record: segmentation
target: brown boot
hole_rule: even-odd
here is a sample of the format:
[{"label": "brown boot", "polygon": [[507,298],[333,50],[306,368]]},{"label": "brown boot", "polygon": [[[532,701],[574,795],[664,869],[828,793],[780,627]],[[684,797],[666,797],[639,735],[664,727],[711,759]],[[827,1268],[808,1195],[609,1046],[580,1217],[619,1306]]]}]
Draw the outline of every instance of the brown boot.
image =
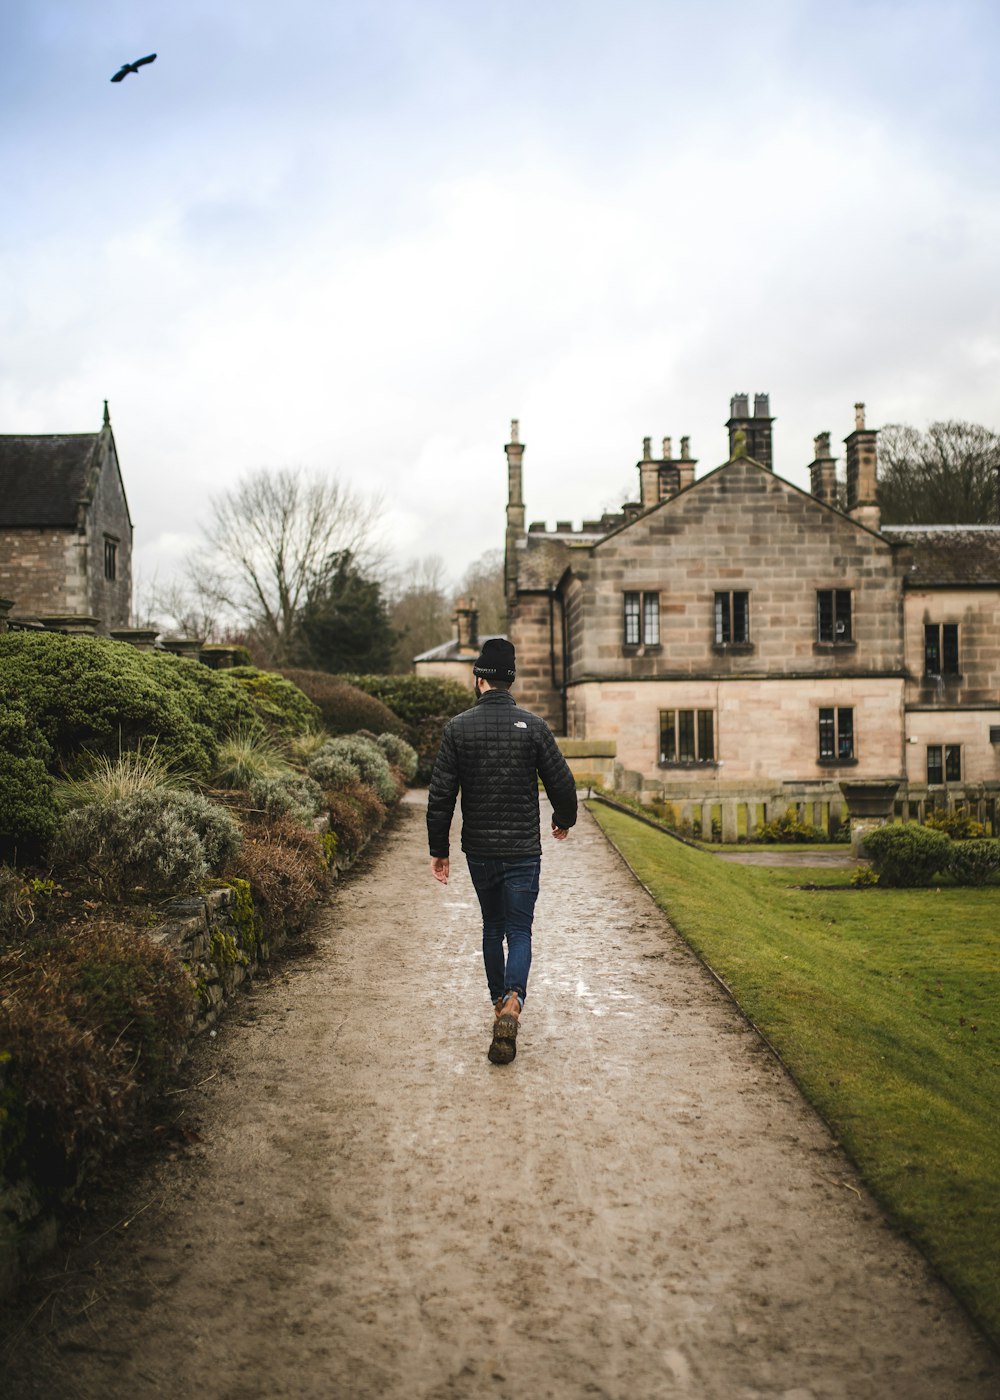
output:
[{"label": "brown boot", "polygon": [[500,1065],[512,1062],[516,1055],[516,1039],[519,1025],[520,1003],[516,993],[510,992],[499,1000],[492,1041],[488,1051],[488,1058],[491,1063]]}]

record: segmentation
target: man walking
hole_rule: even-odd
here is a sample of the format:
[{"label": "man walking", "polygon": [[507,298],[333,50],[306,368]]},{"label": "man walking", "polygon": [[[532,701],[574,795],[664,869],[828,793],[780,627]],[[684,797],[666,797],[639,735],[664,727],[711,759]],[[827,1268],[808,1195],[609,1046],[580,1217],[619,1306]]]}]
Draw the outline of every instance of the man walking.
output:
[{"label": "man walking", "polygon": [[457,795],[461,788],[463,848],[482,911],[484,964],[495,1015],[493,1038],[487,1055],[493,1064],[507,1064],[515,1058],[517,1033],[530,970],[532,925],[539,884],[541,853],[538,783],[540,777],[553,808],[552,835],[563,841],[578,817],[575,781],[545,721],[518,706],[509,692],[515,676],[515,647],[503,638],[487,639],[473,668],[477,700],[474,707],[453,718],[446,727],[430,783],[427,820],[432,873],[444,885],[449,875],[449,833]]}]

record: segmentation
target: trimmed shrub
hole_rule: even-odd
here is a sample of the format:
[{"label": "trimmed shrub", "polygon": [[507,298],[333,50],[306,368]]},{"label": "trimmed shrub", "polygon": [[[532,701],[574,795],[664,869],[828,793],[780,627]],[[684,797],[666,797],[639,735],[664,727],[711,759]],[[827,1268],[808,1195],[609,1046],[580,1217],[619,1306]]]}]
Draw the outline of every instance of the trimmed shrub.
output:
[{"label": "trimmed shrub", "polygon": [[808,823],[800,822],[795,808],[791,807],[781,816],[766,823],[757,823],[754,832],[754,840],[763,843],[779,842],[798,843],[806,843],[825,840],[823,831]]},{"label": "trimmed shrub", "polygon": [[933,810],[925,816],[924,824],[926,828],[943,832],[954,840],[966,840],[982,838],[984,834],[984,827],[966,811]]},{"label": "trimmed shrub", "polygon": [[318,708],[323,724],[331,735],[353,734],[363,727],[378,732],[394,732],[403,735],[407,733],[407,724],[379,699],[340,677],[321,671],[301,669],[286,669],[281,673],[300,688]]},{"label": "trimmed shrub", "polygon": [[277,671],[266,671],[250,666],[239,666],[222,673],[244,688],[260,721],[275,735],[289,737],[303,733],[315,725],[319,717],[318,709],[299,687]]},{"label": "trimmed shrub", "polygon": [[337,849],[352,860],[361,849],[370,831],[366,827],[363,814],[359,805],[343,792],[333,792],[328,795],[328,817],[331,830],[337,839]]},{"label": "trimmed shrub", "polygon": [[311,776],[292,771],[270,778],[261,778],[250,783],[248,789],[251,803],[270,820],[286,815],[303,824],[307,825],[324,810],[325,800],[322,788]]},{"label": "trimmed shrub", "polygon": [[351,737],[343,736],[332,739],[323,752],[344,757],[359,770],[361,781],[372,787],[382,802],[389,806],[398,800],[399,792],[387,758],[376,742],[356,735]]},{"label": "trimmed shrub", "polygon": [[429,782],[437,756],[440,750],[444,730],[452,715],[438,715],[422,719],[413,726],[412,733],[413,742],[418,756],[418,764],[415,780],[418,784],[425,785]]},{"label": "trimmed shrub", "polygon": [[215,673],[196,662],[158,653],[141,653],[128,645],[97,638],[26,632],[0,635],[0,661],[5,687],[26,710],[48,747],[43,757],[50,768],[72,761],[81,749],[116,756],[155,736],[158,754],[167,764],[201,777],[210,772],[221,733],[254,721],[254,710],[228,673]]},{"label": "trimmed shrub", "polygon": [[128,1129],[141,1093],[160,1088],[183,1050],[195,1003],[193,980],[171,952],[131,927],[100,920],[57,935],[24,942],[0,954],[0,976],[5,992],[0,1004],[0,1039],[5,1051],[0,1068],[0,1101],[4,1106],[0,1170],[12,1181],[28,1176],[46,1195],[55,1196],[116,1145]]},{"label": "trimmed shrub", "polygon": [[952,844],[947,836],[913,823],[885,825],[877,828],[864,838],[864,848],[879,878],[879,885],[895,887],[915,887],[931,883],[935,874],[948,868]]},{"label": "trimmed shrub", "polygon": [[343,789],[359,781],[361,776],[359,767],[345,755],[324,747],[308,764],[307,770],[310,776],[326,791]]},{"label": "trimmed shrub", "polygon": [[30,719],[25,706],[6,688],[0,688],[0,854],[20,853],[31,855],[44,851],[58,827],[59,817],[55,784],[46,767],[45,760],[50,748]]},{"label": "trimmed shrub", "polygon": [[198,793],[161,791],[141,793],[112,802],[92,804],[67,815],[53,843],[52,855],[57,867],[78,867],[94,878],[107,893],[118,894],[138,889],[152,895],[173,893],[198,882],[233,856],[241,840],[240,828],[227,810]]},{"label": "trimmed shrub", "polygon": [[948,853],[948,872],[958,884],[979,886],[986,884],[994,873],[1000,870],[1000,839],[963,839],[954,841]]},{"label": "trimmed shrub", "polygon": [[383,733],[378,736],[376,742],[391,764],[399,769],[407,783],[412,782],[416,774],[418,765],[418,754],[414,747],[393,733]]},{"label": "trimmed shrub", "polygon": [[344,791],[344,796],[354,803],[360,814],[366,835],[370,835],[379,829],[385,821],[387,809],[371,786],[360,782],[352,785]]},{"label": "trimmed shrub", "polygon": [[376,697],[410,725],[415,725],[428,718],[444,716],[449,718],[471,707],[475,703],[470,674],[468,687],[454,681],[410,674],[402,675],[344,675],[339,678]]},{"label": "trimmed shrub", "polygon": [[304,928],[310,914],[329,885],[330,878],[322,841],[315,833],[286,815],[246,825],[243,844],[227,866],[226,875],[248,881],[256,910],[264,916],[265,927],[270,934],[295,933]]}]

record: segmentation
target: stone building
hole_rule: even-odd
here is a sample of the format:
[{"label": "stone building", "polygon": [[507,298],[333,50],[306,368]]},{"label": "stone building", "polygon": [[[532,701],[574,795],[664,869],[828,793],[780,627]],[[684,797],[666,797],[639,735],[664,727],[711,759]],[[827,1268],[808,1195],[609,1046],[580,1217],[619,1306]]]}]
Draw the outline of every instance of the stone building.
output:
[{"label": "stone building", "polygon": [[102,428],[96,433],[28,435],[0,435],[0,597],[12,601],[11,620],[33,619],[72,629],[104,632],[129,627],[131,608],[131,563],[133,530],[106,401]]},{"label": "stone building", "polygon": [[470,691],[470,704],[473,681],[472,667],[480,651],[481,643],[478,626],[478,611],[475,598],[459,598],[453,617],[453,634],[450,639],[414,657],[413,662],[414,670],[417,675],[451,680],[468,687]]},{"label": "stone building", "polygon": [[506,450],[509,482],[505,575],[509,634],[518,651],[518,698],[568,738],[567,752],[579,772],[614,773],[617,784],[676,801],[698,819],[717,820],[729,836],[752,825],[763,811],[795,805],[812,821],[840,812],[841,781],[900,779],[899,800],[904,806],[945,795],[994,804],[1000,789],[1000,527],[881,528],[877,500],[877,432],[866,427],[863,405],[856,405],[854,428],[846,438],[846,497],[841,508],[829,433],[816,437],[809,493],[781,479],[772,469],[772,424],[768,395],[734,395],[728,424],[730,459],[696,481],[687,438],[676,458],[667,437],[657,459],[647,438],[638,468],[638,500],[599,520],[525,525],[522,472],[523,452],[515,421]]}]

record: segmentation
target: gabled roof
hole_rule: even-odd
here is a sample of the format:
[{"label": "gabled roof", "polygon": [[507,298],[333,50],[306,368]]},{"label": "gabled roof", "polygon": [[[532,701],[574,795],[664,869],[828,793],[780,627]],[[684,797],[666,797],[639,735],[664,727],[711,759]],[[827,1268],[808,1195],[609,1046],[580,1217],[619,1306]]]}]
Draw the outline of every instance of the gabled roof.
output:
[{"label": "gabled roof", "polygon": [[882,533],[892,544],[908,547],[912,552],[912,562],[905,582],[909,587],[960,585],[1000,585],[1000,526],[953,525],[949,526],[885,526]]},{"label": "gabled roof", "polygon": [[76,527],[79,506],[88,496],[90,469],[101,433],[32,435],[0,435],[0,526],[39,526]]}]

